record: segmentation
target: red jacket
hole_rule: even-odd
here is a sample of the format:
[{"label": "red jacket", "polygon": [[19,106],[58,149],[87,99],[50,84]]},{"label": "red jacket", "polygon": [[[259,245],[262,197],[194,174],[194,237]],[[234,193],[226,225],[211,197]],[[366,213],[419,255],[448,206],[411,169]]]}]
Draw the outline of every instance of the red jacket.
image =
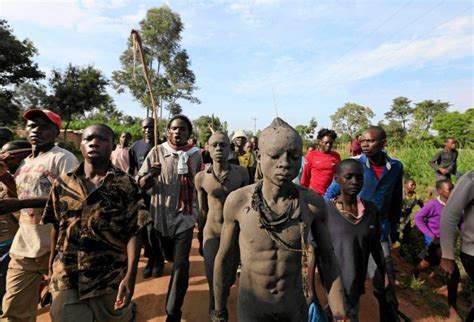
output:
[{"label": "red jacket", "polygon": [[324,196],[327,188],[331,183],[334,175],[336,171],[336,167],[341,160],[340,156],[336,151],[331,151],[328,153],[323,153],[318,150],[314,150],[306,155],[305,162],[301,179],[301,185],[306,186]]}]

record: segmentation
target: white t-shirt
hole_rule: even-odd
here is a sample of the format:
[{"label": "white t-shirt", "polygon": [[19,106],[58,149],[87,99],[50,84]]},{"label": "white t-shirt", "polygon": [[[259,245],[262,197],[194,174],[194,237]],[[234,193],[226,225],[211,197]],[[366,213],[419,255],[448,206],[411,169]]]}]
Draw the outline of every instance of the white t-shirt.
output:
[{"label": "white t-shirt", "polygon": [[[18,198],[21,199],[41,197],[47,197],[54,181],[59,176],[72,170],[77,166],[78,161],[72,153],[59,147],[55,146],[47,152],[41,153],[36,157],[30,156],[23,160],[15,175],[15,180],[17,187]],[[20,211],[20,226],[18,231],[14,238],[10,253],[17,256],[33,258],[37,258],[45,254],[50,251],[51,242],[50,237],[52,225],[40,225],[43,208],[25,208]]]}]

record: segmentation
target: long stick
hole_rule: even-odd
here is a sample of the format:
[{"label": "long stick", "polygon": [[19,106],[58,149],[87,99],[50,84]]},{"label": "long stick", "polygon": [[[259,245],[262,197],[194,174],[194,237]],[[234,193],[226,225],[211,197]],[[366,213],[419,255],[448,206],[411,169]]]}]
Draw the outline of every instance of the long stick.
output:
[{"label": "long stick", "polygon": [[[160,160],[158,150],[159,125],[159,121],[158,116],[156,104],[152,89],[147,66],[145,63],[144,55],[141,38],[137,30],[132,30],[131,32],[132,42],[133,40],[134,54],[137,47],[140,55],[141,64],[143,68],[144,76],[148,89],[150,96],[154,121],[154,139],[156,159],[159,164]],[[148,117],[148,110],[147,115]]]}]

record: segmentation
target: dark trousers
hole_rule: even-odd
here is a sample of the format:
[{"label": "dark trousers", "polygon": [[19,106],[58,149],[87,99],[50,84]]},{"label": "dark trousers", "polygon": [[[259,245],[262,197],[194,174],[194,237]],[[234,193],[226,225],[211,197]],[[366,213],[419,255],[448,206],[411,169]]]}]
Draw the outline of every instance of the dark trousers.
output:
[{"label": "dark trousers", "polygon": [[0,248],[0,315],[2,312],[1,308],[1,304],[3,301],[3,297],[6,292],[6,276],[8,268],[8,265],[10,261],[10,256],[8,255],[11,245],[10,243],[10,245],[2,246]]},{"label": "dark trousers", "polygon": [[164,257],[163,257],[159,240],[155,230],[152,223],[151,225],[147,225],[146,230],[142,230],[142,235],[144,247],[145,248],[144,255],[153,263],[153,267],[160,266],[164,266]]},{"label": "dark trousers", "polygon": [[181,309],[188,286],[189,278],[189,257],[193,235],[193,227],[185,231],[175,235],[173,238],[165,237],[159,232],[155,230],[157,236],[159,240],[162,252],[165,259],[173,263],[173,266],[166,301],[166,311],[168,316],[167,321],[171,322],[180,321],[182,312]]},{"label": "dark trousers", "polygon": [[466,319],[466,321],[474,321],[474,290],[473,286],[474,280],[474,256],[469,255],[462,252],[461,251],[460,257],[463,265],[466,272],[470,278],[471,294],[471,304],[468,315]]}]

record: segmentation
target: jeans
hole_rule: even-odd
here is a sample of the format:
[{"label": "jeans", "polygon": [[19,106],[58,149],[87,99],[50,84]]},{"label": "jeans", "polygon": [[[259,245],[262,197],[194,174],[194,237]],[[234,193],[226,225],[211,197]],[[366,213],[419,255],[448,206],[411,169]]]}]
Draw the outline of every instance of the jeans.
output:
[{"label": "jeans", "polygon": [[176,235],[172,238],[162,236],[160,232],[155,230],[156,234],[158,237],[163,257],[167,260],[173,262],[173,266],[166,300],[166,311],[168,316],[167,321],[180,321],[182,312],[181,309],[188,286],[189,278],[189,257],[193,235],[193,228],[189,229]]},{"label": "jeans", "polygon": [[[11,247],[11,244],[7,244],[9,245],[0,246],[0,304],[2,300],[3,302],[3,297],[6,292],[6,276],[8,268],[8,265],[10,261],[9,251]],[[1,310],[1,304],[0,306],[0,312]],[[2,313],[1,311],[0,314]]]}]

